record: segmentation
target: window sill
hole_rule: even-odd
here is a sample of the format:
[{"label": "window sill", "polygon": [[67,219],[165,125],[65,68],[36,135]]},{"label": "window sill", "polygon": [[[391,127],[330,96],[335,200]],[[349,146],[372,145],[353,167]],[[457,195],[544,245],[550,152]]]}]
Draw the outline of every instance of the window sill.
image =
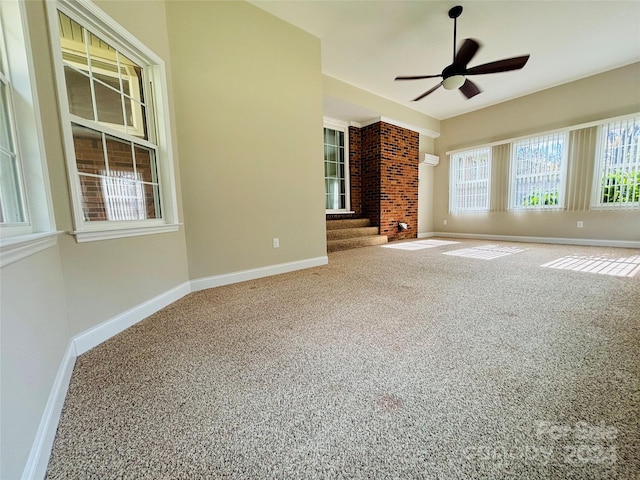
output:
[{"label": "window sill", "polygon": [[166,225],[162,225],[146,227],[121,228],[108,230],[104,229],[92,231],[76,231],[72,232],[78,243],[106,240],[154,234],[168,233],[178,231],[181,224],[168,224]]},{"label": "window sill", "polygon": [[325,210],[325,214],[336,215],[341,215],[354,214],[355,212],[356,211],[344,210]]},{"label": "window sill", "polygon": [[57,236],[60,232],[52,232],[29,234],[13,237],[3,238],[0,244],[0,268],[23,259],[34,254],[51,247],[57,245]]},{"label": "window sill", "polygon": [[619,203],[591,205],[590,210],[595,211],[631,211],[640,209],[640,203],[628,202],[630,203]]},{"label": "window sill", "polygon": [[507,212],[512,213],[521,213],[534,212],[538,213],[543,212],[561,212],[565,211],[565,206],[549,206],[547,207],[539,207],[517,208],[511,208],[507,209]]}]

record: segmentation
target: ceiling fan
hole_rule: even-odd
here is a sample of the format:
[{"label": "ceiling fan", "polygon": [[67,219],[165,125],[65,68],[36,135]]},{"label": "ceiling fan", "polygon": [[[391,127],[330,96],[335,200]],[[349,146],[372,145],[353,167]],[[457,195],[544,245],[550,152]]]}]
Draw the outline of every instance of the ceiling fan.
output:
[{"label": "ceiling fan", "polygon": [[394,80],[415,80],[442,77],[443,80],[434,87],[412,100],[417,101],[422,99],[442,86],[449,91],[457,88],[469,99],[482,92],[477,85],[466,77],[472,75],[490,74],[515,70],[523,68],[529,59],[529,54],[525,55],[496,61],[469,68],[466,67],[481,46],[476,40],[466,38],[456,55],[457,18],[462,14],[463,6],[455,6],[449,10],[448,14],[450,18],[454,19],[453,60],[452,64],[444,68],[441,74],[434,75],[412,76],[397,76]]}]

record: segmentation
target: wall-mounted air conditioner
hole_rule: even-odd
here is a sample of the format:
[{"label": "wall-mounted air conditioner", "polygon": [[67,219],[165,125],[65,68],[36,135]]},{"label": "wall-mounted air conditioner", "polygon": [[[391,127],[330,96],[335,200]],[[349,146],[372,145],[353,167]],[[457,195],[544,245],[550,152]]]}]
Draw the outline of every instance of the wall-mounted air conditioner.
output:
[{"label": "wall-mounted air conditioner", "polygon": [[435,166],[439,164],[439,156],[438,156],[431,154],[426,153],[425,156],[423,163],[429,166]]}]

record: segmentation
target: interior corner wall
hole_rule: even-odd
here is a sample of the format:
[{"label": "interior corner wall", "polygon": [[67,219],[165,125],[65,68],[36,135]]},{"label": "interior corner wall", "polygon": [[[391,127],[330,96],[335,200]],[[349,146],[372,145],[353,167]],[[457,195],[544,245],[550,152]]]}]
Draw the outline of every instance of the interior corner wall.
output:
[{"label": "interior corner wall", "polygon": [[[268,266],[326,256],[322,130],[323,124],[320,40],[246,2],[175,1],[166,3],[169,30],[182,181],[190,277],[197,279]],[[279,248],[273,248],[272,238],[279,238]]]},{"label": "interior corner wall", "polygon": [[350,209],[353,213],[352,217],[359,218],[363,216],[363,196],[362,173],[362,152],[361,129],[350,125],[348,131],[349,153],[349,165],[350,205]]},{"label": "interior corner wall", "polygon": [[363,217],[370,219],[372,225],[380,226],[381,216],[381,206],[380,202],[381,192],[380,180],[381,170],[381,150],[380,133],[381,121],[364,127],[360,130],[361,154],[362,212]]},{"label": "interior corner wall", "polygon": [[[640,75],[640,62],[562,85],[469,113],[441,121],[441,136],[435,140],[436,153],[440,156],[440,163],[434,170],[434,201],[433,216],[434,230],[442,234],[474,234],[531,237],[629,241],[638,241],[640,237],[640,212],[636,209],[618,211],[581,209],[569,211],[494,212],[464,215],[448,213],[449,159],[445,152],[509,139],[640,112],[640,96],[638,92],[638,79]],[[577,160],[587,163],[580,168],[592,175],[594,159],[590,157]],[[577,221],[583,221],[583,228],[577,228]],[[494,185],[491,189],[507,187]],[[569,165],[570,170],[577,165]]]}]

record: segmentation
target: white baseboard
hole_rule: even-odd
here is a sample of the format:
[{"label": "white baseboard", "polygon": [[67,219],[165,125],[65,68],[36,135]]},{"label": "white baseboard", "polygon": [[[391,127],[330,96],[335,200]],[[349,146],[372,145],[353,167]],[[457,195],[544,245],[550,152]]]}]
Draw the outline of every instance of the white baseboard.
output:
[{"label": "white baseboard", "polygon": [[59,421],[77,356],[74,341],[70,340],[53,383],[34,441],[22,475],[23,480],[41,479],[45,477],[47,468]]},{"label": "white baseboard", "polygon": [[429,238],[435,236],[435,233],[433,232],[423,232],[417,234],[417,238]]},{"label": "white baseboard", "polygon": [[91,349],[149,316],[186,295],[190,293],[190,286],[189,282],[184,282],[176,287],[132,308],[73,337],[77,355],[81,355]]},{"label": "white baseboard", "polygon": [[260,278],[323,265],[328,264],[328,256],[321,256],[302,260],[273,265],[263,267],[207,277],[205,277],[191,281],[191,291],[196,291]]},{"label": "white baseboard", "polygon": [[428,236],[432,236],[456,238],[479,239],[533,243],[563,244],[570,245],[595,246],[631,248],[640,248],[640,241],[628,241],[600,239],[576,238],[549,237],[527,236],[498,235],[488,234],[460,233],[450,232],[434,232],[427,234],[418,234],[420,239],[421,235]]},{"label": "white baseboard", "polygon": [[328,256],[307,259],[199,279],[189,282],[185,282],[77,335],[70,340],[61,362],[38,428],[22,477],[23,480],[43,479],[45,476],[60,417],[77,357],[193,291],[264,277],[327,264]]}]

